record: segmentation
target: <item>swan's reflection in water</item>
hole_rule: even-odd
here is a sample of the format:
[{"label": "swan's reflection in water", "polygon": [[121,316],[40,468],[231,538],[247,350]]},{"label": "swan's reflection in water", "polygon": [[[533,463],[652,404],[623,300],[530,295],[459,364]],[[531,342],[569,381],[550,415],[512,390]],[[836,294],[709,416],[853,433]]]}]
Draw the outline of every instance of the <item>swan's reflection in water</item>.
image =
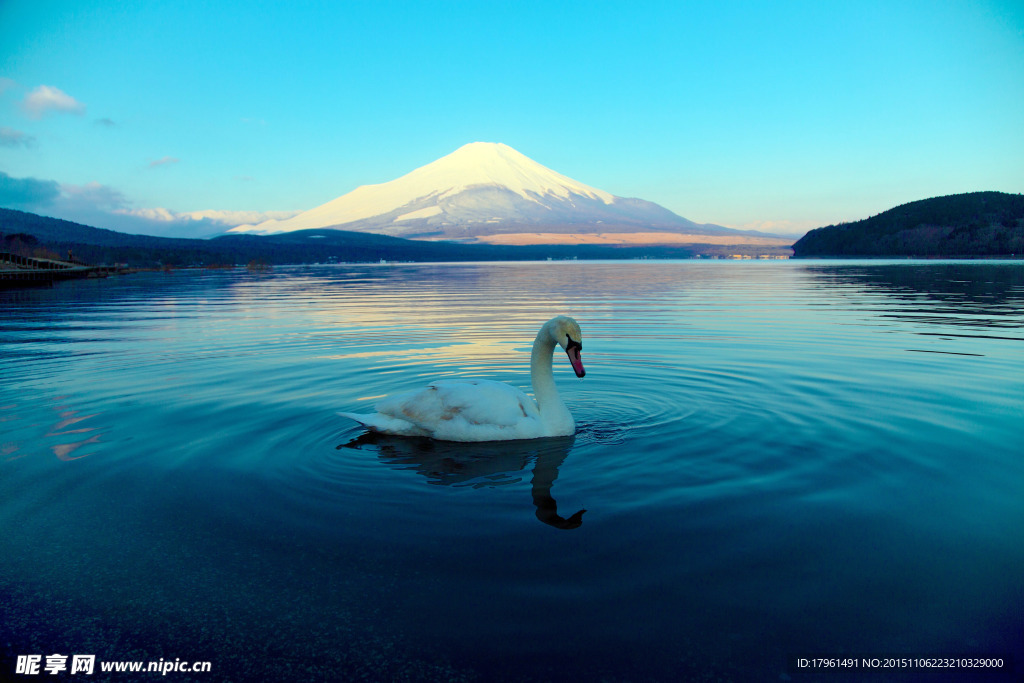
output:
[{"label": "swan's reflection in water", "polygon": [[520,482],[523,477],[518,475],[533,464],[531,490],[537,518],[546,524],[561,529],[580,528],[585,510],[579,510],[567,518],[560,516],[550,490],[558,476],[558,470],[574,444],[575,436],[523,440],[469,443],[438,441],[428,438],[400,437],[368,432],[339,447],[375,451],[381,461],[393,467],[415,470],[432,484],[451,486],[493,487]]}]

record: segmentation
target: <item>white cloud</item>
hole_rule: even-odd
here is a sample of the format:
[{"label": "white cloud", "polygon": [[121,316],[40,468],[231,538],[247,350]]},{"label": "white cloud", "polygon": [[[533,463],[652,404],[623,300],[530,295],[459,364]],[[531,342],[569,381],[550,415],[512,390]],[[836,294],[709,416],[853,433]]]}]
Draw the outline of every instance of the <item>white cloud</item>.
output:
[{"label": "white cloud", "polygon": [[29,93],[22,103],[22,107],[31,118],[39,119],[51,112],[64,112],[79,115],[84,115],[86,109],[85,105],[79,102],[74,98],[53,86],[40,85]]},{"label": "white cloud", "polygon": [[7,127],[0,127],[0,146],[7,147],[33,147],[36,141],[35,137],[14,129]]},{"label": "white cloud", "polygon": [[180,159],[174,157],[166,156],[160,159],[149,162],[149,167],[153,168],[165,165],[180,163]]},{"label": "white cloud", "polygon": [[272,219],[285,220],[302,212],[300,211],[268,211],[264,212],[254,211],[207,210],[188,212],[176,212],[162,207],[152,208],[129,209],[125,208],[117,209],[115,213],[143,218],[153,221],[166,222],[172,222],[209,221],[227,227],[233,227],[244,224],[257,223]]},{"label": "white cloud", "polygon": [[161,208],[127,209],[122,208],[114,211],[121,215],[132,216],[152,221],[167,222],[171,222],[176,220],[175,214],[167,209]]},{"label": "white cloud", "polygon": [[303,212],[299,210],[291,211],[239,211],[217,210],[206,210],[186,214],[194,219],[207,218],[232,227],[244,224],[257,223],[269,220],[286,220]]}]

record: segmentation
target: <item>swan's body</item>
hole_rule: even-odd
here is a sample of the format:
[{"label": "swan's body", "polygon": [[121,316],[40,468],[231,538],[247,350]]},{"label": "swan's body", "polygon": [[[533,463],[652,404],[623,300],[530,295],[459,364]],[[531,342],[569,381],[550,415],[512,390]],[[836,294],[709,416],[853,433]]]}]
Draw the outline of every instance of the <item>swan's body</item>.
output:
[{"label": "swan's body", "polygon": [[575,432],[575,422],[558,393],[552,373],[552,354],[556,344],[566,350],[576,375],[582,378],[585,373],[579,353],[582,347],[579,325],[571,318],[560,315],[545,323],[535,339],[531,357],[531,381],[536,401],[519,389],[503,383],[487,380],[437,380],[425,388],[388,397],[377,403],[375,414],[338,413],[362,424],[373,431],[400,436],[425,436],[448,441],[481,441],[512,440],[571,435]]}]

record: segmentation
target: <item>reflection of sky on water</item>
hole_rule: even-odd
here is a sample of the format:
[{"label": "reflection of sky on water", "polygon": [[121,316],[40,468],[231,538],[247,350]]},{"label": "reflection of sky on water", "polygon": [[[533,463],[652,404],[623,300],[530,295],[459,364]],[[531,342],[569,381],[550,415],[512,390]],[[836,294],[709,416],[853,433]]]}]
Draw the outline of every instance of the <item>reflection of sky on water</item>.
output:
[{"label": "reflection of sky on water", "polygon": [[508,354],[514,350],[512,344],[493,340],[489,337],[433,347],[417,348],[398,343],[388,345],[388,349],[378,350],[355,351],[323,355],[317,357],[326,360],[336,360],[378,358],[386,361],[381,365],[391,367],[409,362],[436,361],[459,359],[475,359],[479,361]]},{"label": "reflection of sky on water", "polygon": [[99,442],[102,433],[96,434],[90,434],[97,431],[96,427],[83,426],[80,423],[95,417],[99,414],[79,415],[80,411],[67,409],[66,406],[56,406],[62,420],[54,425],[46,435],[46,438],[70,436],[74,438],[85,437],[80,440],[56,444],[50,447],[59,459],[67,461],[85,457],[90,453],[76,453],[81,447]]},{"label": "reflection of sky on water", "polygon": [[[17,460],[31,454],[41,443],[46,444],[50,452],[60,460],[71,461],[86,457],[98,451],[100,447],[82,448],[92,445],[99,445],[106,431],[106,427],[100,427],[91,419],[98,417],[101,413],[83,414],[65,403],[69,397],[59,396],[54,399],[57,403],[51,406],[57,420],[42,435],[27,442],[19,440],[0,442],[0,456],[9,461]],[[13,422],[25,419],[19,412],[19,405],[14,404],[0,407],[0,422]],[[29,406],[24,406],[30,420],[39,416],[27,412],[34,409]]]}]

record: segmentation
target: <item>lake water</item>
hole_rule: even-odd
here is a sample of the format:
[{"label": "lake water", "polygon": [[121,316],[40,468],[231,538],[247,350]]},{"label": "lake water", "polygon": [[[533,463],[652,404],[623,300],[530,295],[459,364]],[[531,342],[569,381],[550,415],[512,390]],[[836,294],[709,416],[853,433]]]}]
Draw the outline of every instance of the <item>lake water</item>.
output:
[{"label": "lake water", "polygon": [[[971,680],[972,672],[837,675],[794,669],[789,658],[818,655],[997,655],[1016,660],[1013,676],[973,672],[976,680],[1019,680],[1024,660],[1024,265],[1019,262],[658,262],[295,266],[263,274],[232,271],[153,273],[0,293],[0,677],[11,675],[18,654],[95,654],[98,660],[209,660],[211,674],[168,673],[166,680],[405,680],[610,681],[655,680]],[[376,398],[446,377],[488,377],[529,389],[529,350],[539,325],[559,312],[575,316],[583,330],[584,379],[575,378],[562,352],[555,353],[556,383],[578,422],[575,438],[467,445],[366,437],[335,411],[370,411]],[[560,521],[585,508],[577,529]]]}]

